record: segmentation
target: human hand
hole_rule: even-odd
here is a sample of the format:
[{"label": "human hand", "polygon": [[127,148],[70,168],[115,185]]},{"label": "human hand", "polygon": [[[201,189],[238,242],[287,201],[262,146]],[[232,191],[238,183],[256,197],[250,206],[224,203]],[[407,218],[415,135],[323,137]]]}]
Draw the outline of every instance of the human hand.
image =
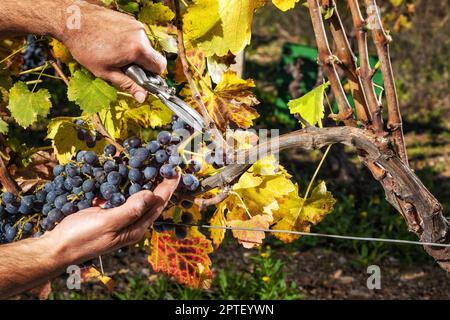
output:
[{"label": "human hand", "polygon": [[43,236],[48,248],[55,251],[53,256],[57,257],[59,263],[63,265],[78,264],[98,256],[137,242],[141,240],[149,228],[162,212],[179,183],[179,178],[166,179],[156,187],[155,191],[142,191],[130,197],[124,205],[111,209],[104,209],[97,207],[86,209],[67,217],[51,231]]},{"label": "human hand", "polygon": [[119,88],[133,95],[138,102],[144,102],[148,92],[138,85],[122,71],[123,67],[132,64],[137,64],[149,71],[160,74],[166,69],[167,62],[165,58],[152,47],[144,29],[144,25],[131,16],[89,3],[85,2],[80,5],[81,13],[80,29],[65,30],[55,36],[67,46],[74,58],[96,76],[110,82]]}]

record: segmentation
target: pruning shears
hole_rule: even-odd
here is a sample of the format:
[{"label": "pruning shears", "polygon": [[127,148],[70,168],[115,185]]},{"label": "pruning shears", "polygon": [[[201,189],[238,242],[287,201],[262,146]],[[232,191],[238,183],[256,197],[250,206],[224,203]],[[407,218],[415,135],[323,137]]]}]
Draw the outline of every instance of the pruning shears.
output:
[{"label": "pruning shears", "polygon": [[205,124],[201,115],[189,105],[177,96],[175,88],[169,86],[165,80],[160,76],[145,71],[140,67],[136,65],[127,66],[124,71],[132,80],[145,89],[156,96],[170,109],[180,118],[197,131],[202,132],[205,128]]}]

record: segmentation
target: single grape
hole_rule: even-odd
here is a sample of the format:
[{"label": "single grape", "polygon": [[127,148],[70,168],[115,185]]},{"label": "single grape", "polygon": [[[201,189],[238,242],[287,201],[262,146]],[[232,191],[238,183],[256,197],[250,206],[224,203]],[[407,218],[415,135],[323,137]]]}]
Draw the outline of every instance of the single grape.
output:
[{"label": "single grape", "polygon": [[67,201],[67,196],[65,195],[59,195],[61,196],[57,196],[54,202],[54,204],[57,209],[61,209],[63,206]]},{"label": "single grape", "polygon": [[30,234],[33,228],[34,227],[32,223],[28,222],[24,224],[23,228],[23,232],[26,234]]},{"label": "single grape", "polygon": [[54,203],[55,200],[57,196],[56,192],[52,191],[48,193],[46,197],[46,202],[50,204]]},{"label": "single grape", "polygon": [[122,179],[122,177],[119,172],[115,171],[113,171],[108,174],[107,179],[108,182],[113,185],[119,185]]},{"label": "single grape", "polygon": [[143,163],[143,161],[142,161],[138,158],[132,157],[129,161],[129,165],[133,168],[138,168],[142,167]]},{"label": "single grape", "polygon": [[100,191],[103,198],[103,199],[108,200],[110,200],[113,194],[117,192],[117,190],[116,186],[106,182],[107,183],[103,183],[100,187]]},{"label": "single grape", "polygon": [[142,189],[141,185],[140,185],[136,183],[137,184],[132,184],[130,187],[128,192],[130,196],[136,193],[141,191]]},{"label": "single grape", "polygon": [[158,163],[163,163],[167,161],[168,157],[168,155],[165,150],[158,150],[155,154],[155,158]]},{"label": "single grape", "polygon": [[150,180],[155,178],[157,174],[157,169],[154,167],[148,166],[150,167],[146,167],[143,172],[145,177],[145,179]]},{"label": "single grape", "polygon": [[148,150],[145,148],[138,148],[140,149],[136,149],[136,151],[134,155],[132,156],[138,159],[143,162],[148,159],[148,158],[150,154],[149,150]]},{"label": "single grape", "polygon": [[152,186],[154,185],[150,182],[147,183],[142,186],[143,191],[144,190],[147,190],[152,191],[154,186]]},{"label": "single grape", "polygon": [[36,200],[36,197],[33,195],[29,195],[22,197],[21,202],[21,206],[22,204],[30,208],[32,208],[35,200]]},{"label": "single grape", "polygon": [[64,172],[65,167],[62,165],[57,165],[53,168],[53,172],[54,176],[57,176]]},{"label": "single grape", "polygon": [[47,218],[46,218],[49,223],[49,224],[53,224],[57,222],[59,222],[63,219],[63,215],[61,210],[58,208],[54,208],[48,213]]},{"label": "single grape", "polygon": [[79,202],[78,202],[77,206],[79,211],[90,208],[91,206],[88,200],[83,200]]},{"label": "single grape", "polygon": [[187,237],[188,233],[187,228],[184,226],[176,226],[175,229],[175,234],[176,238],[180,240],[184,240]]},{"label": "single grape", "polygon": [[86,195],[85,196],[86,200],[88,200],[92,201],[95,197],[95,193],[93,192],[88,192],[84,194]]},{"label": "single grape", "polygon": [[8,242],[13,242],[17,234],[17,229],[14,227],[10,227],[5,233],[5,237]]},{"label": "single grape", "polygon": [[171,155],[169,158],[169,163],[175,166],[178,166],[181,162],[181,157],[178,155]]},{"label": "single grape", "polygon": [[101,184],[107,181],[107,176],[106,172],[102,170],[98,170],[98,171],[94,173],[94,175],[95,181]]},{"label": "single grape", "polygon": [[159,142],[154,140],[150,142],[146,147],[152,154],[157,153],[155,152],[159,150],[161,146]]},{"label": "single grape", "polygon": [[110,200],[110,203],[115,206],[119,206],[123,204],[126,200],[125,196],[121,193],[117,193],[113,194]]},{"label": "single grape", "polygon": [[6,204],[10,204],[15,201],[15,197],[13,193],[9,192],[5,192],[2,197],[3,203]]},{"label": "single grape", "polygon": [[138,137],[134,136],[127,139],[128,143],[131,148],[139,148],[141,145],[141,141]]},{"label": "single grape", "polygon": [[183,212],[181,218],[182,223],[185,224],[191,224],[193,221],[193,217],[191,213],[187,212]]},{"label": "single grape", "polygon": [[131,182],[138,183],[141,181],[142,177],[142,175],[139,169],[131,168],[128,174],[128,178]]},{"label": "single grape", "polygon": [[82,185],[82,190],[86,193],[93,191],[95,187],[95,182],[93,180],[89,179],[90,180],[85,180]]},{"label": "single grape", "polygon": [[107,156],[114,156],[116,154],[117,150],[115,146],[111,144],[107,144],[109,145],[105,146],[104,151],[104,155]]},{"label": "single grape", "polygon": [[109,160],[104,163],[103,167],[106,173],[108,173],[113,171],[117,171],[118,169],[118,165],[113,161]]},{"label": "single grape", "polygon": [[93,174],[93,170],[91,165],[86,163],[82,165],[81,172],[85,175],[92,176]]},{"label": "single grape", "polygon": [[202,170],[202,165],[200,161],[194,159],[190,161],[188,165],[189,171],[192,173],[196,173]]},{"label": "single grape", "polygon": [[53,207],[50,203],[46,203],[43,207],[42,210],[42,214],[45,216],[47,216],[49,212],[53,209]]},{"label": "single grape", "polygon": [[160,169],[160,175],[164,178],[171,178],[175,177],[177,173],[176,171],[176,167],[170,164],[164,164]]},{"label": "single grape", "polygon": [[13,204],[9,203],[7,203],[5,208],[6,212],[7,212],[11,215],[14,215],[18,213],[19,208]]},{"label": "single grape", "polygon": [[126,178],[128,175],[129,170],[128,170],[127,166],[123,164],[119,164],[118,169],[118,171],[123,178]]},{"label": "single grape", "polygon": [[85,135],[84,140],[88,148],[94,148],[96,145],[96,136],[94,136],[88,133],[88,134]]},{"label": "single grape", "polygon": [[61,209],[61,212],[66,216],[70,215],[78,211],[78,207],[73,204],[74,203],[68,202],[66,203],[65,203]]},{"label": "single grape", "polygon": [[136,148],[130,148],[129,150],[128,148],[128,153],[130,157],[132,157],[136,154],[137,150]]},{"label": "single grape", "polygon": [[166,153],[170,155],[179,155],[178,148],[178,146],[176,145],[171,145],[167,147],[166,148]]},{"label": "single grape", "polygon": [[77,138],[81,141],[85,141],[86,136],[90,135],[89,134],[87,130],[83,129],[78,129],[77,132]]},{"label": "single grape", "polygon": [[[79,174],[80,172],[79,168],[73,163],[68,163],[65,167],[65,172],[67,176],[72,177],[73,177]],[[63,178],[64,177],[59,176],[59,177],[56,177],[55,180],[60,177]]]},{"label": "single grape", "polygon": [[165,145],[166,145],[170,144],[171,138],[171,133],[167,131],[160,131],[157,136],[157,140],[160,144]]},{"label": "single grape", "polygon": [[85,151],[81,151],[77,153],[76,157],[76,161],[78,162],[82,162],[85,154],[87,152]]},{"label": "single grape", "polygon": [[69,176],[64,182],[64,188],[68,191],[70,192],[73,188],[74,187],[72,183],[72,180]]},{"label": "single grape", "polygon": [[26,205],[22,204],[19,207],[18,212],[23,215],[27,215],[31,213],[31,208]]},{"label": "single grape", "polygon": [[86,153],[85,151],[84,158],[83,156],[85,162],[88,164],[93,165],[97,163],[98,161],[98,157],[96,153],[92,151],[87,151]]},{"label": "single grape", "polygon": [[52,182],[48,182],[44,185],[44,189],[47,193],[53,191],[54,189],[54,184]]},{"label": "single grape", "polygon": [[36,201],[43,202],[45,201],[46,196],[47,192],[43,190],[36,192]]},{"label": "single grape", "polygon": [[83,183],[83,179],[79,176],[74,176],[76,177],[69,178],[73,187],[81,187],[81,186]]},{"label": "single grape", "polygon": [[163,225],[160,223],[154,223],[153,226],[154,231],[158,233],[162,233],[164,230]]},{"label": "single grape", "polygon": [[191,174],[186,174],[182,176],[182,181],[185,186],[191,186],[194,182],[195,178],[196,177]]},{"label": "single grape", "polygon": [[192,208],[193,205],[194,204],[190,201],[185,200],[181,202],[181,206],[186,209],[188,209]]}]

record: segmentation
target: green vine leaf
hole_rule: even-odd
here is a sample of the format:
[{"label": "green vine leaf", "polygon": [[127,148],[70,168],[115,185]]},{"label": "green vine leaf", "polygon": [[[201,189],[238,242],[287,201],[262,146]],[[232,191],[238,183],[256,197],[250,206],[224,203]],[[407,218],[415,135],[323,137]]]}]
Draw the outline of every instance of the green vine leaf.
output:
[{"label": "green vine leaf", "polygon": [[[297,99],[289,101],[288,106],[291,114],[298,114],[310,124],[314,126],[314,125],[318,124],[319,127],[322,127],[322,121],[321,121],[324,117],[324,94],[329,84],[325,83],[315,88],[303,96]],[[300,122],[303,128],[304,124]]]},{"label": "green vine leaf", "polygon": [[95,77],[85,70],[80,70],[75,72],[70,81],[67,94],[69,100],[78,104],[85,113],[90,114],[96,113],[109,108],[112,102],[117,99],[117,90],[101,79]]},{"label": "green vine leaf", "polygon": [[1,119],[0,120],[0,133],[5,134],[8,132],[8,123]]},{"label": "green vine leaf", "polygon": [[45,89],[41,89],[36,92],[31,92],[25,83],[18,81],[11,89],[9,95],[9,105],[8,107],[12,116],[20,126],[26,128],[36,122],[39,116],[43,118],[47,116],[52,106],[50,99],[50,93]]}]

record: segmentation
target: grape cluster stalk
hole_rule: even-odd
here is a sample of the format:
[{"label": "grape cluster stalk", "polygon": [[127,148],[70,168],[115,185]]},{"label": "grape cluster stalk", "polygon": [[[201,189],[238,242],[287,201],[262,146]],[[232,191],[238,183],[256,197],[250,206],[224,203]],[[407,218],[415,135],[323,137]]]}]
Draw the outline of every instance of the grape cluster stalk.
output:
[{"label": "grape cluster stalk", "polygon": [[[134,136],[130,137],[123,142],[123,151],[119,153],[114,145],[108,144],[104,149],[103,154],[99,155],[92,151],[79,151],[73,160],[65,165],[59,164],[53,168],[54,178],[36,189],[33,194],[16,196],[8,191],[1,196],[0,211],[0,243],[9,243],[27,237],[39,237],[45,232],[51,230],[66,217],[79,211],[92,207],[97,200],[102,200],[104,209],[115,208],[125,203],[128,197],[143,190],[153,190],[165,178],[174,178],[180,171],[181,177],[177,192],[182,193],[195,192],[200,186],[200,181],[196,175],[202,168],[202,162],[194,159],[183,161],[179,148],[180,138],[176,133],[175,129],[194,130],[175,115],[172,119],[172,132],[166,131],[159,131],[156,139],[143,144],[140,138]],[[173,230],[179,239],[185,238],[188,234],[186,227],[173,225],[172,220],[161,220],[153,226],[156,232],[163,232]],[[183,223],[192,223],[192,214],[184,212],[181,218]],[[188,209],[193,205],[185,201],[181,204]],[[81,126],[85,124],[79,122],[75,124]]]}]

